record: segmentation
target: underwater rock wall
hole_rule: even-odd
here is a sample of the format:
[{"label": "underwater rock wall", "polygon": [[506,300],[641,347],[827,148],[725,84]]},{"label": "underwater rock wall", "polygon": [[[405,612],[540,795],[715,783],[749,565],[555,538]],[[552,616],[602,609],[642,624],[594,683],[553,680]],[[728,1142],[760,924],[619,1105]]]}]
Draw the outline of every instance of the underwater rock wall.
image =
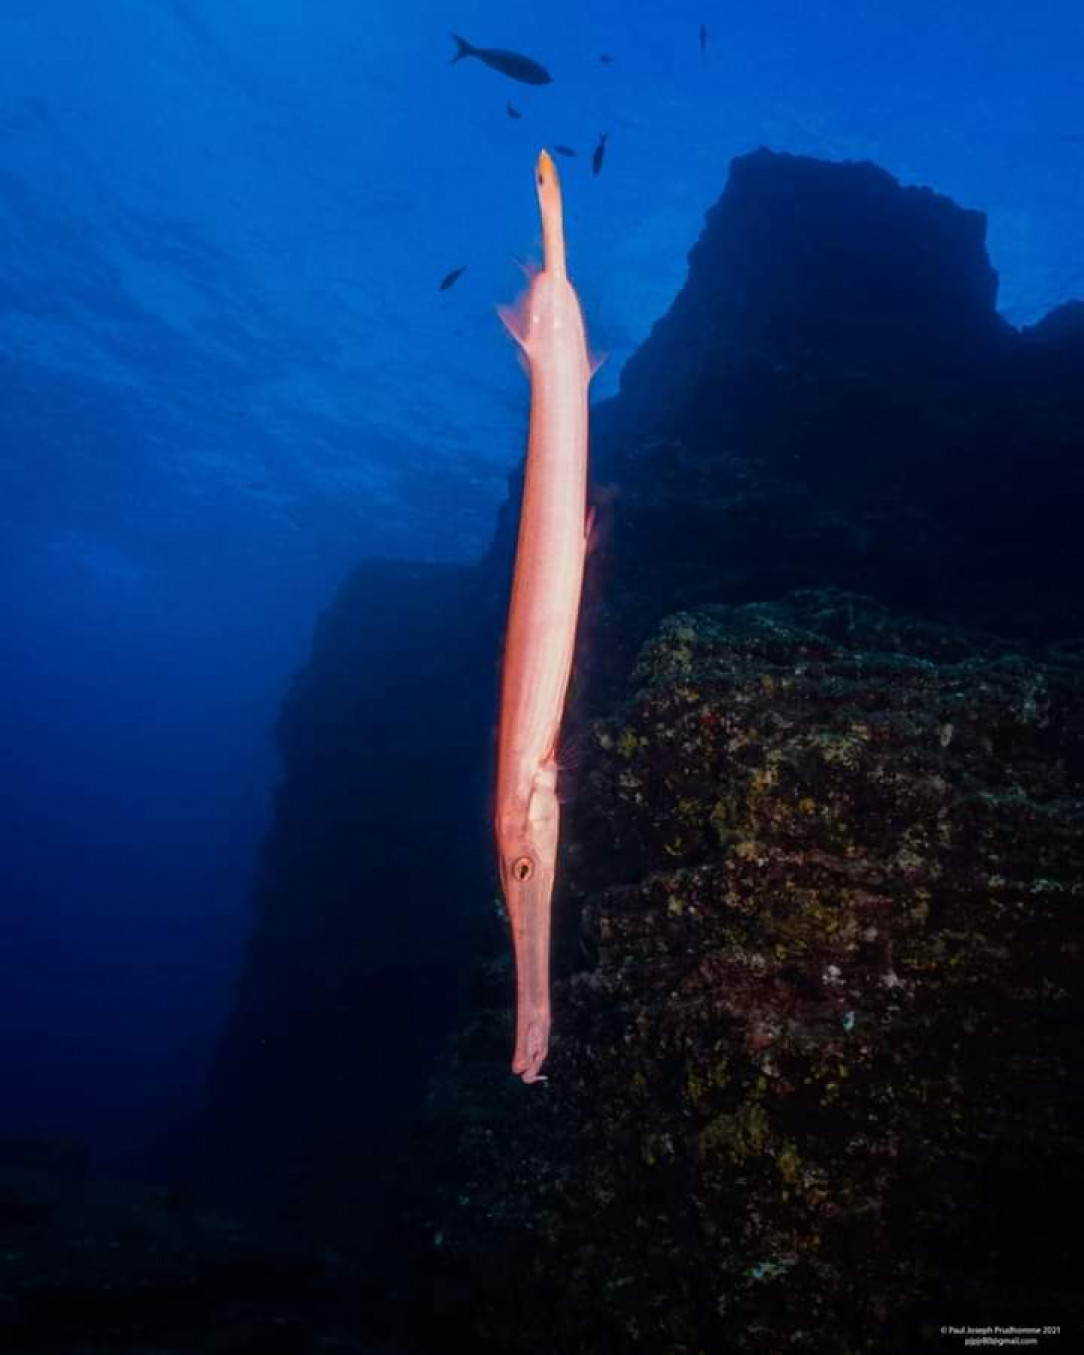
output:
[{"label": "underwater rock wall", "polygon": [[372,561],[355,570],[317,626],[311,659],[296,677],[282,709],[277,734],[284,769],[254,891],[255,922],[232,1015],[212,1075],[201,1165],[256,1193],[262,1203],[304,1225],[328,1228],[336,1219],[347,1236],[363,1237],[390,1177],[391,1163],[420,1098],[426,1071],[457,1013],[480,900],[492,894],[486,809],[497,657],[496,595],[477,569]]},{"label": "underwater rock wall", "polygon": [[[557,1020],[550,1086],[525,1090],[509,1077],[512,986],[507,940],[497,911],[488,808],[498,657],[515,527],[516,476],[488,556],[474,569],[368,562],[343,587],[285,704],[279,732],[284,774],[254,896],[255,923],[234,1013],[222,1042],[206,1117],[207,1158],[322,1234],[361,1235],[376,1212],[443,1045],[464,1010],[474,1015],[440,1076],[420,1148],[408,1150],[404,1232],[386,1283],[421,1324],[400,1340],[431,1340],[423,1286],[447,1295],[438,1320],[474,1340],[475,1318],[499,1349],[548,1350],[529,1312],[513,1332],[517,1303],[565,1313],[566,1350],[715,1348],[740,1311],[767,1350],[821,1285],[826,1313],[871,1331],[879,1306],[936,1300],[931,1274],[992,1162],[1030,1185],[1063,1130],[1034,1122],[1023,1089],[1033,1082],[1059,1108],[1061,999],[1034,974],[1035,961],[1060,965],[1058,921],[1076,863],[1068,837],[1079,767],[1075,656],[1039,657],[1028,647],[1083,631],[1084,308],[1069,306],[1022,334],[998,319],[982,217],[866,165],[834,165],[761,151],[739,159],[691,257],[688,284],[623,373],[620,396],[594,410],[594,480],[603,487],[568,722],[585,760],[574,774],[556,908]],[[1009,634],[1019,648],[959,632],[960,625]],[[785,595],[832,587],[869,601]],[[1008,1071],[999,1108],[992,1084],[997,1057]],[[987,718],[1004,739],[989,747],[978,727]],[[1054,892],[1028,892],[1031,868]]]},{"label": "underwater rock wall", "polygon": [[925,615],[1024,636],[1079,633],[1084,627],[1084,543],[1076,522],[1084,493],[1084,306],[1066,305],[1031,330],[1015,331],[995,313],[996,277],[985,252],[985,218],[925,189],[905,187],[871,164],[833,164],[761,150],[733,161],[727,186],[689,257],[689,280],[622,374],[620,396],[595,414],[593,448],[595,481],[607,482],[602,539],[580,661],[620,684],[640,644],[669,611],[710,601],[738,602],[779,596],[791,588],[832,586],[863,593]]},{"label": "underwater rock wall", "polygon": [[1040,1311],[1074,1326],[1082,1314],[1071,1261],[1076,1212],[1084,1194],[1084,1148],[1073,1113],[1084,862],[1084,652],[1021,657],[995,639],[912,620],[848,594],[804,592],[778,603],[709,607],[668,617],[642,651],[621,703],[596,724],[566,840],[562,928],[580,922],[583,952],[555,988],[553,1047],[545,1087],[523,1088],[504,1072],[511,1030],[505,988],[492,987],[436,1085],[413,1179],[401,1202],[409,1282],[400,1298],[419,1350],[461,1332],[478,1352],[649,1352],[918,1351],[955,1312],[1007,1323]]}]

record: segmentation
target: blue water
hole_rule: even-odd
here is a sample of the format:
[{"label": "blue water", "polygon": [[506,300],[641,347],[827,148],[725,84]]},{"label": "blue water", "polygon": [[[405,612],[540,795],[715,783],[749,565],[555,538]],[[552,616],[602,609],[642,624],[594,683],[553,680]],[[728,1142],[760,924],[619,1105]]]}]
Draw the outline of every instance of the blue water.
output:
[{"label": "blue water", "polygon": [[[0,28],[0,1132],[76,1132],[91,1138],[104,1161],[132,1166],[150,1161],[158,1133],[193,1110],[248,926],[248,885],[276,774],[272,723],[290,675],[305,658],[315,618],[347,570],[369,554],[463,560],[483,549],[523,439],[526,388],[492,308],[518,289],[512,255],[537,248],[531,164],[541,144],[569,143],[580,157],[563,161],[571,261],[595,346],[610,353],[593,393],[612,394],[622,363],[672,301],[703,215],[722,190],[730,157],[759,145],[834,158],[866,158],[986,212],[1004,315],[1023,324],[1084,289],[1084,12],[1063,0],[758,1],[754,4],[490,3],[388,5],[346,0],[4,0]],[[548,87],[516,85],[472,60],[450,66],[452,28],[476,43],[527,51],[554,74]],[[602,130],[610,135],[602,174],[590,175],[589,156]],[[443,294],[438,281],[464,263],[468,271]]]}]

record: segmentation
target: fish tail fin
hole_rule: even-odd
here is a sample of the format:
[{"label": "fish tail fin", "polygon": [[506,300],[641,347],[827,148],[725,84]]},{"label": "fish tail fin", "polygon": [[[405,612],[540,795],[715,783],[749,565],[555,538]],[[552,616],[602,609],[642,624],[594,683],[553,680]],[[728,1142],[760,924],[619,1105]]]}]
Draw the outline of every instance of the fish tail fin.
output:
[{"label": "fish tail fin", "polygon": [[449,64],[453,64],[464,58],[475,54],[475,49],[467,41],[457,34],[450,33],[457,45],[457,50],[451,59]]}]

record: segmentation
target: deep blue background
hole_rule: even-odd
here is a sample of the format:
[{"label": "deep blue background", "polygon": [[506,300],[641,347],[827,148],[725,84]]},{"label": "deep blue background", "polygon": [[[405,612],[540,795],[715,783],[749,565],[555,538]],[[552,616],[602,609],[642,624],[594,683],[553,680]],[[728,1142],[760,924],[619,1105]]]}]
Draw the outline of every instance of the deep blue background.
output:
[{"label": "deep blue background", "polygon": [[[491,308],[518,288],[510,256],[537,244],[530,165],[544,142],[577,145],[580,161],[563,161],[571,260],[595,346],[611,353],[595,397],[612,392],[621,363],[671,301],[704,212],[721,193],[730,156],[758,145],[837,158],[867,158],[987,212],[1004,314],[1022,324],[1084,289],[1084,11],[1064,0],[856,0],[708,3],[382,3],[342,0],[3,0],[0,32],[0,1131],[83,1132],[110,1163],[139,1166],[156,1131],[193,1105],[245,936],[248,881],[276,772],[271,727],[287,681],[306,654],[315,615],[351,564],[374,552],[428,559],[471,558],[483,547],[523,437],[526,387]],[[450,67],[452,28],[476,42],[522,49],[548,65],[556,81],[542,90],[513,84],[470,60]],[[592,179],[586,163],[600,130],[611,134],[603,175]],[[469,272],[444,295],[435,283],[464,262]],[[707,57],[698,51],[699,22],[710,27]]]}]

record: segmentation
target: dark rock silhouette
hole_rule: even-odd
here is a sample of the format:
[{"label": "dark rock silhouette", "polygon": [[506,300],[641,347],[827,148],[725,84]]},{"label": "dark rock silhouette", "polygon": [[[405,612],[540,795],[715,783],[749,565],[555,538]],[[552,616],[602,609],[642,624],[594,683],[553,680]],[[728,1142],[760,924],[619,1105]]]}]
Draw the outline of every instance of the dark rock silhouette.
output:
[{"label": "dark rock silhouette", "polygon": [[311,661],[295,678],[277,727],[284,768],[256,887],[256,926],[247,952],[235,1013],[223,1041],[210,1089],[216,1157],[230,1181],[243,1181],[300,1227],[334,1214],[347,1236],[362,1233],[387,1183],[392,1157],[423,1092],[425,1075],[458,1009],[472,929],[491,902],[487,781],[497,669],[499,597],[480,570],[372,561],[353,573],[317,627]]},{"label": "dark rock silhouette", "polygon": [[595,476],[615,482],[608,549],[598,561],[614,627],[585,626],[589,644],[623,675],[636,648],[665,612],[703,601],[744,601],[827,584],[868,594],[921,613],[1021,636],[1078,633],[1084,628],[1084,600],[1070,582],[1084,575],[1084,548],[1074,523],[1081,490],[1080,307],[1065,307],[1032,329],[1017,333],[995,313],[996,278],[984,250],[985,219],[925,189],[903,188],[872,164],[831,164],[761,151],[734,161],[728,186],[692,253],[687,284],[622,374],[620,397],[598,411]]}]

